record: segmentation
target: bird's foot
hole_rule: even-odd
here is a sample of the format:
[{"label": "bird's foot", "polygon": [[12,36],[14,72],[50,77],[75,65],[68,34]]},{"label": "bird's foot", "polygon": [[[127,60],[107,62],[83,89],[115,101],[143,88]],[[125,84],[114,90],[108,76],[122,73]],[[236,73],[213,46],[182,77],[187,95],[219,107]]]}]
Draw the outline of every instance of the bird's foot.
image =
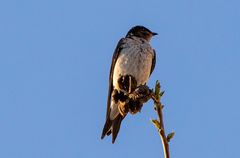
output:
[{"label": "bird's foot", "polygon": [[145,103],[151,98],[152,94],[152,90],[150,90],[148,86],[145,85],[141,85],[139,86],[130,94],[129,95],[129,99],[130,97],[133,101],[137,101],[141,103],[141,104]]},{"label": "bird's foot", "polygon": [[120,114],[124,117],[126,116],[129,111],[129,104],[126,102],[121,102],[118,107],[118,110]]}]

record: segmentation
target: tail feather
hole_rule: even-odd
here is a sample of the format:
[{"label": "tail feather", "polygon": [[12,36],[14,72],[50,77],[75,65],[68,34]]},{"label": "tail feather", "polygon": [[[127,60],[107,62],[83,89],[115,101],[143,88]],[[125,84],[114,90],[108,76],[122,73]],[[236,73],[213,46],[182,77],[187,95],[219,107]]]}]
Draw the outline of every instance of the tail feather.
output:
[{"label": "tail feather", "polygon": [[113,121],[112,126],[112,143],[114,143],[116,138],[117,138],[118,133],[120,129],[121,123],[123,119],[122,115],[119,114]]},{"label": "tail feather", "polygon": [[103,139],[107,133],[108,136],[109,135],[111,134],[111,130],[110,129],[112,125],[112,121],[108,118],[107,119],[104,126],[102,133],[101,139]]},{"label": "tail feather", "polygon": [[103,129],[101,139],[102,139],[106,136],[104,135],[110,136],[108,135],[112,134],[112,143],[114,143],[117,137],[118,133],[120,129],[121,123],[124,117],[119,114],[114,120],[110,120],[109,118],[107,119]]}]

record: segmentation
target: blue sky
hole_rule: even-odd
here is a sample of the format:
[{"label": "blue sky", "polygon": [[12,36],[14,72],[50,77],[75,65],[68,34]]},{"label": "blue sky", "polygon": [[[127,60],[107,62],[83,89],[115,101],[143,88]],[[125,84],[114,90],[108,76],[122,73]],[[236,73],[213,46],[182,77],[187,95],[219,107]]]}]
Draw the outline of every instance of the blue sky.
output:
[{"label": "blue sky", "polygon": [[115,144],[111,144],[111,138],[100,140],[101,131],[105,121],[105,117],[109,70],[113,51],[119,39],[124,36],[133,25],[143,25],[160,34],[150,41],[157,53],[157,64],[148,84],[152,88],[156,80],[160,80],[165,93],[163,97],[165,126],[167,132],[175,131],[176,135],[170,144],[171,157],[200,158],[224,157],[239,158],[240,127],[239,123],[240,117],[239,113],[240,109],[239,93],[240,85],[240,21],[239,0],[187,0],[159,1],[127,0],[117,1],[39,0],[6,1],[2,0],[0,4],[0,144],[0,158],[79,158],[112,157],[117,158],[124,157],[162,157],[162,148],[160,139],[154,127],[150,122],[150,118],[157,118],[151,101],[146,104],[140,113],[134,116],[129,115],[123,122],[120,132]]}]

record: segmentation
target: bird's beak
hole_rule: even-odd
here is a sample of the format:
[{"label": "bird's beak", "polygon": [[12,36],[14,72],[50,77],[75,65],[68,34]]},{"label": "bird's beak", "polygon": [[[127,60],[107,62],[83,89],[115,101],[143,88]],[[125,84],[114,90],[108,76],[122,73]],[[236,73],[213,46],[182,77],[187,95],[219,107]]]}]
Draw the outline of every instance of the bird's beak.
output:
[{"label": "bird's beak", "polygon": [[154,36],[159,34],[158,33],[152,32],[153,37]]}]

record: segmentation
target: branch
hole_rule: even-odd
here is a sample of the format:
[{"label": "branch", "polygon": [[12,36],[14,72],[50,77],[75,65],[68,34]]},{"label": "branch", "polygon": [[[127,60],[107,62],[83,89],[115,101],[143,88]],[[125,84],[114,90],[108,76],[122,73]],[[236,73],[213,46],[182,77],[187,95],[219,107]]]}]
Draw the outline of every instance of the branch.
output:
[{"label": "branch", "polygon": [[151,120],[154,125],[158,130],[158,132],[162,141],[162,143],[164,154],[164,158],[170,158],[169,146],[168,142],[170,142],[170,139],[174,137],[174,132],[171,133],[166,136],[164,126],[162,108],[163,110],[163,106],[160,101],[160,100],[164,93],[164,91],[161,92],[160,85],[161,84],[157,81],[156,80],[155,91],[148,89],[150,88],[146,85],[141,85],[137,87],[137,82],[135,78],[133,76],[129,75],[124,75],[126,76],[121,76],[118,81],[119,85],[122,90],[121,95],[122,93],[122,99],[125,99],[123,104],[119,104],[122,106],[118,106],[119,111],[122,116],[125,117],[129,111],[131,114],[135,114],[141,110],[143,104],[146,103],[151,97],[154,101],[154,109],[156,110],[158,117],[159,118],[155,120]]},{"label": "branch", "polygon": [[158,120],[151,120],[154,125],[158,130],[158,132],[162,141],[162,143],[164,154],[164,158],[170,158],[169,146],[168,142],[170,142],[170,139],[173,138],[174,134],[174,132],[171,133],[166,136],[164,127],[163,116],[162,110],[164,106],[161,104],[160,100],[161,98],[164,93],[164,91],[161,92],[160,85],[159,81],[156,81],[155,90],[155,92],[151,94],[153,95],[151,96],[154,101],[154,108],[156,111],[158,116]]}]

